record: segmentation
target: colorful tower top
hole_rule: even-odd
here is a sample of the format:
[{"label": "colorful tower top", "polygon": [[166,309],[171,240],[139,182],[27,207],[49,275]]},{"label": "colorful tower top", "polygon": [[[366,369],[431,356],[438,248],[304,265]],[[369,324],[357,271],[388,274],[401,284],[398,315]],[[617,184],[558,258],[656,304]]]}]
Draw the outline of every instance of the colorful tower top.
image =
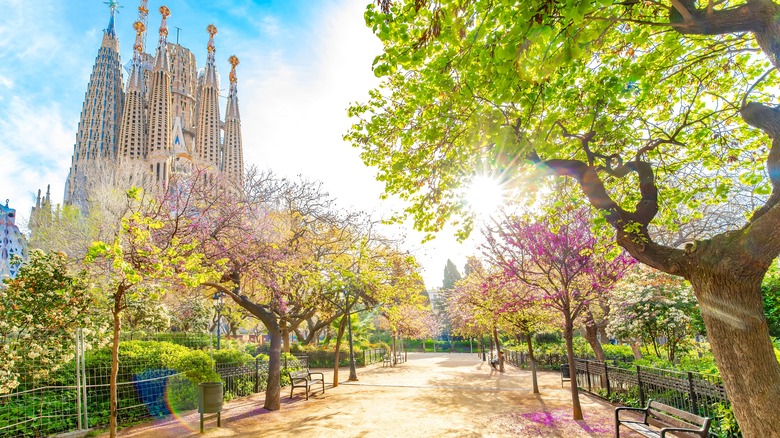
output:
[{"label": "colorful tower top", "polygon": [[233,54],[228,60],[232,67],[229,77],[230,81],[230,87],[225,118],[239,118],[237,92],[237,81],[236,68],[239,63],[239,59]]},{"label": "colorful tower top", "polygon": [[208,86],[213,86],[218,87],[218,80],[216,75],[215,56],[216,49],[215,45],[214,38],[218,31],[216,27],[212,24],[209,24],[206,29],[210,36],[207,47],[208,52],[207,61],[205,68],[205,76],[204,84]]},{"label": "colorful tower top", "polygon": [[229,74],[231,84],[235,84],[237,82],[236,73],[236,66],[240,63],[238,58],[234,55],[232,55],[228,60],[232,67],[230,75]]},{"label": "colorful tower top", "polygon": [[110,19],[109,24],[105,32],[110,35],[112,38],[116,38],[115,23],[114,25],[115,20],[115,16],[117,9],[121,7],[117,0],[110,0],[104,3],[108,5],[110,10]]},{"label": "colorful tower top", "polygon": [[208,54],[207,62],[211,64],[215,63],[215,53],[216,49],[215,48],[214,37],[218,32],[218,30],[214,24],[209,24],[207,27],[207,32],[209,33],[210,37],[207,48]]},{"label": "colorful tower top", "polygon": [[155,70],[160,69],[168,70],[167,41],[168,32],[167,19],[170,15],[170,11],[168,7],[164,6],[160,6],[159,11],[162,17],[161,24],[159,30],[159,39],[156,57]]}]

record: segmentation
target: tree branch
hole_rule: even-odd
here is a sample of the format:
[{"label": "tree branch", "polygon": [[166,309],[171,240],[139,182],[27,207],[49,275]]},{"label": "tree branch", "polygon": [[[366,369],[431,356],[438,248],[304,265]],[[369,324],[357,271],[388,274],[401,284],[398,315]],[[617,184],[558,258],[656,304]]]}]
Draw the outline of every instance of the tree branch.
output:
[{"label": "tree branch", "polygon": [[740,113],[743,119],[746,123],[763,131],[772,139],[772,144],[767,159],[767,169],[772,187],[772,192],[766,203],[753,214],[749,221],[749,224],[753,223],[765,214],[780,201],[780,110],[776,108],[771,107],[755,102],[750,102],[741,109]]},{"label": "tree branch", "polygon": [[[657,212],[657,189],[650,164],[641,161],[626,165],[638,173],[640,180],[640,190],[642,198],[637,205],[637,211],[633,213],[628,212],[621,208],[609,195],[595,168],[577,160],[549,160],[537,162],[539,166],[547,169],[550,173],[562,176],[570,176],[576,179],[592,206],[606,213],[605,217],[616,231],[616,241],[636,259],[659,270],[675,275],[687,277],[688,265],[684,259],[685,253],[681,250],[658,244],[652,241],[647,230],[647,226]],[[629,232],[625,227],[633,222],[639,222],[641,226],[639,232]]]},{"label": "tree branch", "polygon": [[692,2],[688,0],[671,0],[674,8],[670,10],[670,25],[673,29],[682,34],[713,35],[718,35],[731,33],[750,32],[760,33],[770,26],[779,8],[770,0],[755,0],[734,8],[717,10],[695,9]]}]

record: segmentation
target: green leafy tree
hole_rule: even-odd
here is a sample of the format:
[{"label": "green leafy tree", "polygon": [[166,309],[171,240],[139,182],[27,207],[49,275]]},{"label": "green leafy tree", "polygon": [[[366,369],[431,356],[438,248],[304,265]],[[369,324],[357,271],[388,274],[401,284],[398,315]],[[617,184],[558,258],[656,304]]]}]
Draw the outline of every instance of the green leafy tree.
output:
[{"label": "green leafy tree", "polygon": [[443,289],[448,290],[452,290],[455,286],[456,282],[462,279],[461,275],[458,270],[454,263],[448,258],[444,271],[443,282]]},{"label": "green leafy tree", "polygon": [[201,295],[195,295],[189,294],[174,298],[171,307],[171,322],[173,327],[178,331],[186,333],[203,333],[207,331],[211,325],[214,314],[214,310],[210,301]]},{"label": "green leafy tree", "polygon": [[[780,425],[775,409],[780,403],[780,365],[775,358],[762,305],[761,280],[780,250],[780,120],[774,88],[780,57],[780,5],[772,0],[720,1],[677,0],[572,2],[533,0],[525,2],[407,0],[370,5],[365,20],[383,44],[383,53],[375,59],[373,70],[383,81],[366,102],[353,105],[349,114],[360,119],[346,137],[361,149],[365,163],[376,167],[388,194],[396,194],[410,203],[406,209],[418,228],[432,233],[455,221],[467,235],[474,222],[462,201],[463,188],[479,173],[489,173],[516,187],[541,173],[574,178],[590,204],[601,212],[600,225],[612,228],[615,240],[640,262],[690,281],[700,305],[712,348],[736,416],[746,436],[774,436]],[[757,210],[742,210],[747,221],[706,239],[692,242],[684,249],[661,244],[650,230],[650,223],[666,229],[701,215],[704,205],[728,203],[734,186],[734,170],[742,183],[765,202]]]},{"label": "green leafy tree", "polygon": [[778,272],[778,264],[776,261],[770,270],[769,274],[765,278],[762,284],[762,289],[764,300],[764,312],[766,316],[770,335],[776,338],[780,338],[780,272]]},{"label": "green leafy tree", "polygon": [[632,274],[614,290],[610,298],[610,306],[612,310],[607,328],[608,333],[618,339],[640,338],[646,345],[652,346],[656,356],[660,357],[659,338],[665,338],[663,348],[669,361],[674,362],[684,344],[685,339],[691,337],[694,333],[693,321],[698,309],[692,289],[685,280],[645,268]]},{"label": "green leafy tree", "polygon": [[98,327],[98,322],[91,310],[93,300],[85,272],[71,272],[68,257],[63,253],[32,250],[27,261],[21,266],[15,279],[5,278],[0,286],[0,351],[2,355],[0,362],[0,394],[7,394],[19,386],[20,365],[33,379],[45,379],[53,372],[73,359],[76,329]]},{"label": "green leafy tree", "polygon": [[150,332],[159,332],[168,330],[171,325],[170,310],[167,305],[155,297],[161,296],[157,292],[139,289],[139,292],[132,297],[127,299],[127,307],[123,314],[122,324],[133,332],[137,331]]},{"label": "green leafy tree", "polygon": [[214,272],[202,263],[203,258],[201,254],[193,251],[197,243],[183,243],[179,238],[166,235],[165,221],[175,220],[176,216],[164,209],[164,203],[144,197],[142,189],[132,188],[127,192],[127,210],[112,241],[94,241],[86,256],[90,273],[109,293],[113,331],[112,346],[112,362],[110,376],[110,416],[109,431],[112,438],[116,436],[117,426],[117,381],[122,313],[130,302],[140,299],[140,294],[146,294],[146,299],[159,299],[159,296],[147,295],[151,291],[160,289],[149,287],[167,283],[172,287],[194,287],[214,277]]}]

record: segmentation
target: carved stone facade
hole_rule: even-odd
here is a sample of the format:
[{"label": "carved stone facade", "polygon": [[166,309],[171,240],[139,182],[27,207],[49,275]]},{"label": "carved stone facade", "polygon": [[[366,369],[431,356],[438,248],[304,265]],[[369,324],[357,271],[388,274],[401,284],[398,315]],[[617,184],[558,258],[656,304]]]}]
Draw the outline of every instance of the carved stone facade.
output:
[{"label": "carved stone facade", "polygon": [[127,85],[123,91],[119,45],[114,26],[115,7],[111,9],[111,17],[93,69],[83,107],[70,171],[65,190],[65,202],[79,206],[86,211],[91,187],[99,174],[122,167],[146,169],[143,181],[165,186],[174,172],[187,172],[196,166],[215,172],[225,172],[230,179],[239,182],[243,177],[243,154],[235,69],[239,59],[231,56],[230,94],[228,98],[226,122],[221,121],[219,111],[219,76],[216,69],[214,36],[217,32],[216,26],[208,25],[207,63],[199,75],[195,57],[190,50],[178,44],[167,43],[167,19],[171,12],[164,6],[158,8],[162,16],[158,42],[154,56],[144,52],[146,25],[146,0],[142,0],[138,19],[133,26],[137,33]]}]

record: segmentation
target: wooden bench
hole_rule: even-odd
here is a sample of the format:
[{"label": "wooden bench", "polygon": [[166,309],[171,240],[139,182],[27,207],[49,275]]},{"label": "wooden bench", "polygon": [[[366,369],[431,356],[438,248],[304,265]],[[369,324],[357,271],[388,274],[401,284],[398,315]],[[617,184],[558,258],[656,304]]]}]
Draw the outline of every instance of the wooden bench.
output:
[{"label": "wooden bench", "polygon": [[[702,438],[707,438],[711,419],[680,410],[650,399],[646,408],[640,408],[620,407],[615,410],[616,429],[615,436],[619,438],[621,425],[633,430],[646,437],[659,438],[666,438],[669,433],[686,433],[684,436],[697,435]],[[642,421],[620,419],[619,411],[632,411],[644,413]],[[660,429],[649,425],[648,420],[650,416],[669,426]]]},{"label": "wooden bench", "polygon": [[383,367],[388,366],[392,366],[392,360],[390,356],[389,355],[385,355],[383,358]]},{"label": "wooden bench", "polygon": [[[322,384],[322,393],[324,394],[325,389],[324,384],[324,374],[319,372],[311,373],[308,368],[303,370],[288,372],[291,382],[291,393],[290,398],[292,398],[294,388],[306,388],[306,401],[309,397],[309,388],[316,384]],[[312,375],[319,375],[321,378],[313,378]]]},{"label": "wooden bench", "polygon": [[564,385],[564,382],[571,381],[570,370],[568,362],[560,365],[561,379],[561,386],[563,389]]}]

